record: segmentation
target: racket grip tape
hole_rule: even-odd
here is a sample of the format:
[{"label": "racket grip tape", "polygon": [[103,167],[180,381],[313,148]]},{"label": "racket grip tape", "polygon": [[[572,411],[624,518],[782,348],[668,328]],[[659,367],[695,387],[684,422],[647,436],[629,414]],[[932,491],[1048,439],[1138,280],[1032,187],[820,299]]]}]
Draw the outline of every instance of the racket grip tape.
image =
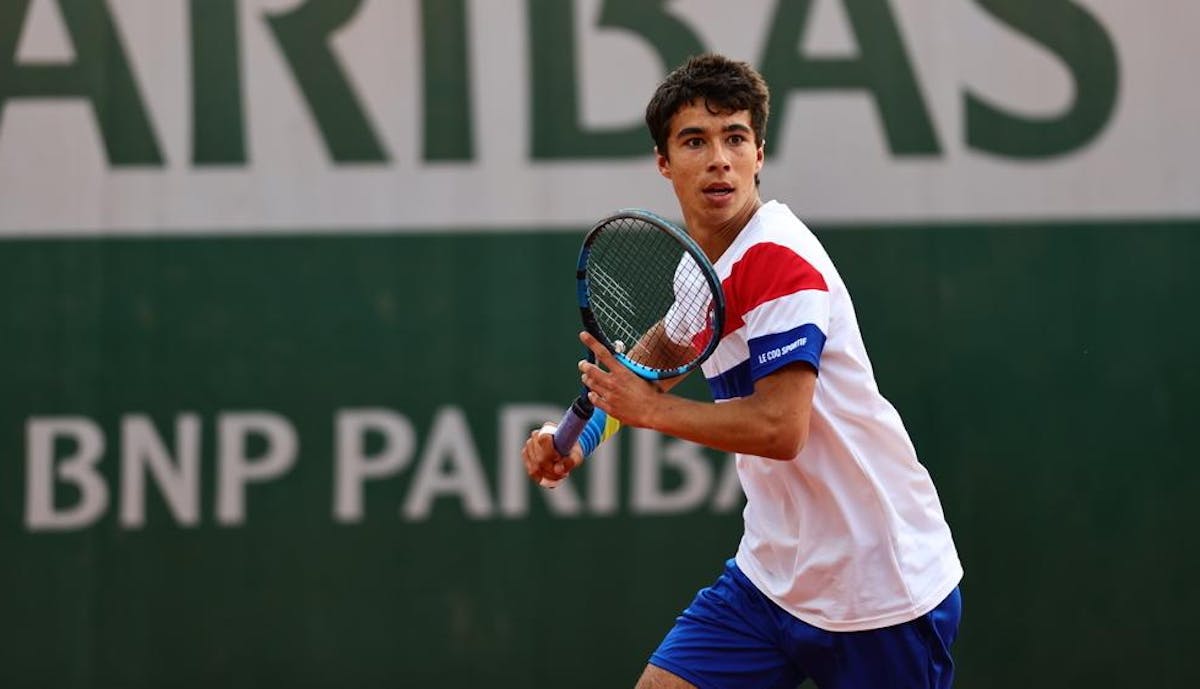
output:
[{"label": "racket grip tape", "polygon": [[554,433],[553,442],[556,451],[563,456],[568,456],[594,412],[594,407],[586,398],[581,396],[574,401],[570,407],[564,414]]}]

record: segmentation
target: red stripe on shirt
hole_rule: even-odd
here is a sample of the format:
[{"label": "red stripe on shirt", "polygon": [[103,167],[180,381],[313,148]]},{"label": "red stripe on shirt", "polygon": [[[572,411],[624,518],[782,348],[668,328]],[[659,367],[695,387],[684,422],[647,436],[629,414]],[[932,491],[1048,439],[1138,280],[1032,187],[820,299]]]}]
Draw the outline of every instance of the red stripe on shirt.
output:
[{"label": "red stripe on shirt", "polygon": [[790,248],[774,243],[764,242],[751,247],[733,266],[729,276],[721,283],[726,301],[726,316],[725,333],[733,332],[744,325],[744,317],[751,310],[774,299],[805,290],[828,291],[827,283],[821,273],[807,261]]}]

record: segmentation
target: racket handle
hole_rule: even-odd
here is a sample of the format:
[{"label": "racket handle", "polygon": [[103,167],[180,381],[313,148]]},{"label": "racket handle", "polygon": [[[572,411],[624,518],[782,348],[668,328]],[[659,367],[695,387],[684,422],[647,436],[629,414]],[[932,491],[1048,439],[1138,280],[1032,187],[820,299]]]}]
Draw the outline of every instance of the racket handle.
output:
[{"label": "racket handle", "polygon": [[594,411],[594,407],[583,395],[574,401],[569,409],[564,414],[554,433],[553,442],[556,451],[563,456],[568,456]]}]

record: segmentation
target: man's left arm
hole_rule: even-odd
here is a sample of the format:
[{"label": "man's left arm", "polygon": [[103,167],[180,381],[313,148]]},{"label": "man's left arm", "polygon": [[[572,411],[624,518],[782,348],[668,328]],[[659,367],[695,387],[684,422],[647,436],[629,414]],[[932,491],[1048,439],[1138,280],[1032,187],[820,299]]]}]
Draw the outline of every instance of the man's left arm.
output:
[{"label": "man's left arm", "polygon": [[702,402],[670,394],[637,376],[616,361],[603,345],[584,332],[580,340],[594,352],[598,365],[581,361],[580,367],[583,383],[591,390],[590,397],[594,405],[626,425],[651,429],[720,450],[783,460],[793,459],[806,442],[817,375],[816,370],[806,362],[796,361],[780,368],[755,381],[752,394],[720,403]]}]

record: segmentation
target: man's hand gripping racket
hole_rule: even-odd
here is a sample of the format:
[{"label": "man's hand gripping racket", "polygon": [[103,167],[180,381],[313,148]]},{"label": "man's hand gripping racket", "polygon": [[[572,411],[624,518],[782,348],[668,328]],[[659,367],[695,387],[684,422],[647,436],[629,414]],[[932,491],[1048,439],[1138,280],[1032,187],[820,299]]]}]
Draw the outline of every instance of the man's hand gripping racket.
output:
[{"label": "man's hand gripping racket", "polygon": [[[724,298],[716,272],[699,246],[683,231],[657,215],[643,210],[622,210],[601,220],[586,234],[577,263],[577,297],[584,330],[594,341],[583,340],[592,348],[603,347],[601,365],[616,362],[646,381],[664,380],[684,375],[699,366],[715,350],[724,322]],[[598,433],[590,433],[578,444],[596,410],[585,385],[557,426],[546,424],[526,446],[525,460],[529,473],[547,488],[557,485],[599,441]],[[549,454],[540,435],[551,435],[555,455],[549,473],[538,468],[547,464],[534,454]],[[596,354],[589,348],[588,362],[596,361]]]}]

